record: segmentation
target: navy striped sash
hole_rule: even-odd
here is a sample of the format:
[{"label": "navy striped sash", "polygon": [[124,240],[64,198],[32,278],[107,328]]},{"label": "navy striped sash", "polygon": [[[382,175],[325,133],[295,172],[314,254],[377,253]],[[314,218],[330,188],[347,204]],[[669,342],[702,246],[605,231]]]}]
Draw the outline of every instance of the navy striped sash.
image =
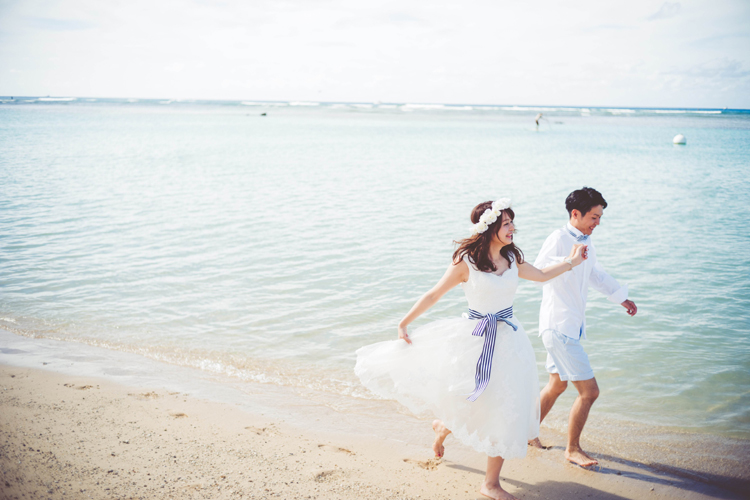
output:
[{"label": "navy striped sash", "polygon": [[478,319],[480,320],[472,333],[473,336],[484,336],[484,342],[482,351],[476,366],[475,381],[475,388],[473,393],[466,399],[473,402],[480,396],[487,386],[490,379],[492,363],[497,332],[497,323],[501,320],[517,331],[517,327],[507,319],[513,317],[513,306],[510,307],[496,313],[491,313],[484,315],[474,310],[469,309],[469,319]]}]

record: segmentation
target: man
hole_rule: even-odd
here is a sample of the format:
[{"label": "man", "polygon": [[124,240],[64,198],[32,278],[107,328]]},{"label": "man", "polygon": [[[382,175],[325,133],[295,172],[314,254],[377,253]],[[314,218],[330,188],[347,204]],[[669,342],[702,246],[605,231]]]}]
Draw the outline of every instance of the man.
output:
[{"label": "man", "polygon": [[[587,260],[572,270],[544,284],[539,327],[539,331],[548,354],[546,368],[550,375],[548,385],[541,391],[541,421],[548,414],[557,399],[566,390],[569,380],[579,392],[569,415],[568,438],[565,456],[568,461],[583,467],[595,465],[599,462],[586,454],[580,446],[580,437],[591,407],[600,393],[588,357],[580,343],[586,336],[585,310],[589,285],[606,296],[612,302],[622,305],[631,317],[637,313],[636,304],[628,299],[627,285],[622,286],[598,264],[596,251],[591,240],[591,234],[599,224],[607,203],[599,192],[591,188],[585,187],[570,193],[566,200],[566,207],[570,218],[566,226],[553,232],[546,240],[533,266],[541,269],[551,264],[564,261],[575,243],[587,244]],[[533,445],[541,446],[537,441]]]}]

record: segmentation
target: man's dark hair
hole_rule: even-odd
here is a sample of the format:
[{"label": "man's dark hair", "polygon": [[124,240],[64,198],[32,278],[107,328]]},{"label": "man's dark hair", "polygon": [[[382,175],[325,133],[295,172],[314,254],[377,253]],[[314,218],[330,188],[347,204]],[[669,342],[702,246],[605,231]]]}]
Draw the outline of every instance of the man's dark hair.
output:
[{"label": "man's dark hair", "polygon": [[593,207],[600,205],[604,208],[607,208],[607,203],[601,194],[597,190],[587,187],[583,187],[582,189],[576,190],[570,193],[566,199],[566,208],[570,216],[572,216],[572,211],[575,209],[579,210],[584,217]]}]

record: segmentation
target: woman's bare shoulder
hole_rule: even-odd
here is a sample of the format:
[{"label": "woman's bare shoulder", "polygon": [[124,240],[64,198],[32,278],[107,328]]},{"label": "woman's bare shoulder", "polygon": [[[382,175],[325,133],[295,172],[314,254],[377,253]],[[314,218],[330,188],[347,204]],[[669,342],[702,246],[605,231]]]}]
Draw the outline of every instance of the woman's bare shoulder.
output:
[{"label": "woman's bare shoulder", "polygon": [[455,275],[460,276],[462,282],[466,282],[469,278],[470,270],[468,265],[466,261],[463,259],[458,262],[452,262],[449,267],[448,272]]}]

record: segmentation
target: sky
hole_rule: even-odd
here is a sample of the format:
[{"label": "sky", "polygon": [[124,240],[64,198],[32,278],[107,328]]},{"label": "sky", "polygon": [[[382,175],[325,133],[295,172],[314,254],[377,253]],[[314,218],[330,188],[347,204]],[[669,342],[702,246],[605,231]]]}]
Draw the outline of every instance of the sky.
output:
[{"label": "sky", "polygon": [[613,1],[591,0],[478,0],[399,0],[395,1],[271,0],[0,0],[0,95],[304,101],[713,108],[750,108],[750,0]]}]

